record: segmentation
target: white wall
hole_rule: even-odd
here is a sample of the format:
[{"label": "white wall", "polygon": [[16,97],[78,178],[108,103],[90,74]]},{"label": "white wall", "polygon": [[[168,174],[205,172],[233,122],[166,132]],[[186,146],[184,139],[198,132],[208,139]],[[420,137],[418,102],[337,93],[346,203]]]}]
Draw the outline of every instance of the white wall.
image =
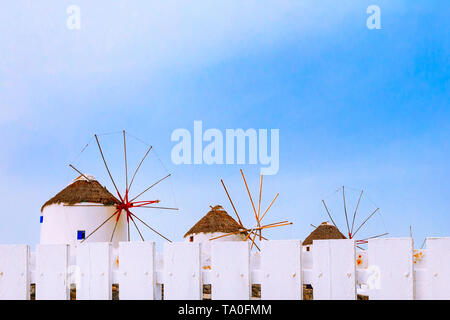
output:
[{"label": "white wall", "polygon": [[[80,242],[77,238],[77,230],[84,230],[86,237],[116,211],[115,206],[89,207],[89,203],[83,203],[76,206],[65,206],[62,204],[53,204],[45,207],[42,213],[43,217],[43,222],[41,226],[40,244],[69,244],[73,246]],[[113,231],[116,220],[116,215],[85,241],[88,242],[109,242]],[[122,213],[118,223],[114,234],[113,245],[117,248],[119,241],[127,241],[127,234],[126,215]]]},{"label": "white wall", "polygon": [[219,241],[243,241],[245,238],[245,236],[238,234],[228,236],[213,240],[209,239],[216,237],[227,234],[220,232],[215,232],[213,233],[197,233],[189,235],[185,238],[185,242],[190,242],[190,237],[193,235],[194,239],[193,243],[201,243],[201,250],[202,254],[201,263],[202,267],[211,267],[211,243]]}]

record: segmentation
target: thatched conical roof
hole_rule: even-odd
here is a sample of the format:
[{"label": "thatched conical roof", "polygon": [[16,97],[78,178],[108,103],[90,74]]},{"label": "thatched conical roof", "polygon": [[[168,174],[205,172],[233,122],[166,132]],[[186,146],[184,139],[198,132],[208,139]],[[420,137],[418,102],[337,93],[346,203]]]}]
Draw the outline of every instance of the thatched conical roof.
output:
[{"label": "thatched conical roof", "polygon": [[337,227],[326,222],[323,222],[312,232],[310,234],[303,242],[303,245],[311,245],[313,241],[314,240],[318,240],[339,239],[346,239],[346,237],[341,233]]},{"label": "thatched conical roof", "polygon": [[220,205],[217,205],[213,207],[212,206],[210,211],[193,226],[184,236],[185,237],[191,234],[202,233],[212,233],[216,232],[229,233],[238,231],[241,227]]},{"label": "thatched conical roof", "polygon": [[90,178],[90,180],[82,179],[79,177],[72,183],[46,202],[44,204],[41,209],[41,211],[47,206],[53,204],[66,204],[70,205],[87,202],[88,203],[97,203],[105,205],[113,205],[119,202],[110,192],[97,181],[94,179]]}]

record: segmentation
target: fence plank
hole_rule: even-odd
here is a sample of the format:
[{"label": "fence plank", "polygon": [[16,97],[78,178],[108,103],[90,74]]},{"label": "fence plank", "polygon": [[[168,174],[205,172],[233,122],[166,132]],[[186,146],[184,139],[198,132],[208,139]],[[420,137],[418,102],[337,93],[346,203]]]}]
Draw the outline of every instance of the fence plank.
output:
[{"label": "fence plank", "polygon": [[29,288],[30,290],[29,271],[29,245],[0,245],[0,300],[26,300],[30,299],[30,295]]},{"label": "fence plank", "polygon": [[155,242],[119,242],[119,286],[120,292],[119,296],[120,300],[138,300],[154,300],[156,292],[155,252]]},{"label": "fence plank", "polygon": [[313,256],[313,294],[314,300],[356,300],[356,271],[355,244],[354,240],[343,240],[314,240],[312,248]]},{"label": "fence plank", "polygon": [[450,292],[449,288],[450,282],[450,238],[426,238],[426,244],[428,257],[427,258],[429,290],[429,298],[435,300],[450,299]]},{"label": "fence plank", "polygon": [[250,268],[249,243],[241,241],[213,241],[211,248],[212,256],[212,271],[213,271],[211,287],[212,299],[219,300],[235,299],[238,300],[248,300],[250,297]]},{"label": "fence plank", "polygon": [[87,242],[77,247],[77,265],[81,273],[81,279],[79,284],[77,284],[77,300],[88,300],[92,299],[101,300],[110,300],[112,295],[111,252],[111,244],[107,242]]},{"label": "fence plank", "polygon": [[267,300],[271,299],[288,300],[298,300],[302,299],[302,280],[301,253],[302,249],[300,240],[271,240],[262,242],[261,269],[263,271],[261,285],[261,299]]},{"label": "fence plank", "polygon": [[164,293],[164,300],[202,300],[202,288],[201,257],[201,248],[199,243],[190,243],[180,242],[178,243],[166,243],[164,249],[164,268],[165,272]]},{"label": "fence plank", "polygon": [[430,289],[428,275],[427,261],[429,256],[426,249],[414,249],[413,253],[414,273],[414,285],[415,295],[414,300],[426,300],[430,299]]},{"label": "fence plank", "polygon": [[37,273],[36,286],[36,300],[65,300],[69,299],[70,286],[67,280],[67,276],[69,253],[69,246],[64,244],[51,244],[47,245],[37,245],[36,264]]},{"label": "fence plank", "polygon": [[368,279],[369,295],[371,300],[386,299],[414,299],[413,246],[413,238],[390,238],[388,239],[370,239],[368,245],[369,265],[368,269],[371,274]]}]

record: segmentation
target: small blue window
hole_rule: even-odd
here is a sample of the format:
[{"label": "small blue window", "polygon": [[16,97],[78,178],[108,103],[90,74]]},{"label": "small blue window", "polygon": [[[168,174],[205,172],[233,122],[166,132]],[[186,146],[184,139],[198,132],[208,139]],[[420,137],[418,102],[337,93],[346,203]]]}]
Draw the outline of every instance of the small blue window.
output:
[{"label": "small blue window", "polygon": [[78,230],[77,233],[77,240],[81,240],[85,239],[85,231],[83,230]]},{"label": "small blue window", "polygon": [[43,223],[43,216],[40,216],[40,223]]}]

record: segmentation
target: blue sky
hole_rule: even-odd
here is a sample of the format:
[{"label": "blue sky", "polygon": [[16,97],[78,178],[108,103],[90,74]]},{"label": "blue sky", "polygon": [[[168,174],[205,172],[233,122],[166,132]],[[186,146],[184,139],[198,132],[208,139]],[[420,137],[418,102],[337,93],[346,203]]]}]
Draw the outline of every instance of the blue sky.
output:
[{"label": "blue sky", "polygon": [[[364,231],[367,236],[387,232],[392,236],[408,236],[410,224],[418,247],[426,236],[450,236],[449,118],[449,11],[447,1],[340,1],[161,1],[95,1],[21,1],[0,3],[0,132],[3,150],[0,160],[0,193],[4,200],[0,218],[0,243],[37,243],[39,239],[39,218],[41,205],[70,182],[74,175],[66,165],[77,160],[112,190],[106,174],[98,164],[98,155],[88,151],[77,157],[79,152],[95,133],[125,130],[153,145],[164,166],[173,174],[168,187],[161,187],[158,196],[180,206],[179,214],[145,213],[148,220],[175,240],[181,240],[184,233],[208,211],[209,205],[221,204],[232,213],[219,179],[225,179],[241,214],[249,225],[252,220],[249,201],[239,176],[239,166],[175,165],[171,162],[171,133],[178,128],[193,129],[193,120],[202,120],[204,128],[260,128],[280,130],[280,169],[277,175],[265,178],[263,202],[267,204],[277,191],[281,193],[266,222],[288,219],[294,222],[294,226],[269,232],[269,238],[305,238],[312,230],[311,225],[328,219],[320,201],[325,198],[344,230],[341,196],[332,192],[342,185],[348,186],[349,207],[353,205],[361,188],[369,197],[358,218],[363,219],[373,207],[379,206],[381,214]],[[121,135],[104,136],[117,176],[121,177]],[[381,30],[368,30],[366,9],[371,3],[381,7]],[[81,30],[68,30],[66,8],[73,3],[81,8]],[[149,161],[135,189],[153,183],[159,162]],[[253,192],[257,195],[259,166],[244,166]],[[143,152],[138,143],[129,156],[136,162]]]}]

